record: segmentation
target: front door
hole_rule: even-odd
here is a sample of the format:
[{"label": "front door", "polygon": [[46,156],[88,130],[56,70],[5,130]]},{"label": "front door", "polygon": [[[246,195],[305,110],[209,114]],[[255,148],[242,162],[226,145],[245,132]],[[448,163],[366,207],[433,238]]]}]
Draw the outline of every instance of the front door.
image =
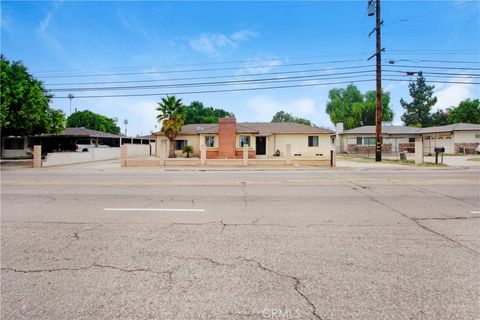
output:
[{"label": "front door", "polygon": [[266,153],[266,137],[256,137],[256,155],[265,155]]}]

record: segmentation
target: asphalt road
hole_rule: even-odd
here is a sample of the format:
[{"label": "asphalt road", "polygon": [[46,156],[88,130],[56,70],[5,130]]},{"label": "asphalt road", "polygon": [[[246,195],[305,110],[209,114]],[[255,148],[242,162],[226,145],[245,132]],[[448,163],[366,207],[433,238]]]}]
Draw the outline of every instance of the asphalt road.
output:
[{"label": "asphalt road", "polygon": [[1,319],[478,319],[480,311],[480,205],[478,168],[433,170],[427,168],[335,169],[288,171],[168,171],[157,169],[113,168],[102,164],[55,168],[2,170],[1,198]]}]

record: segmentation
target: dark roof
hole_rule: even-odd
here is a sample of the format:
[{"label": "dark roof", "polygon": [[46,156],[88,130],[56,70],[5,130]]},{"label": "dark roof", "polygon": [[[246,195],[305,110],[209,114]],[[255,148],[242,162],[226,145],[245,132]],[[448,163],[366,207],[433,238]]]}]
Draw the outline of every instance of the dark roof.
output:
[{"label": "dark roof", "polygon": [[[236,124],[236,133],[251,133],[262,136],[267,136],[272,134],[293,133],[301,133],[308,134],[306,133],[318,134],[325,133],[329,134],[333,131],[317,127],[314,127],[302,124],[289,122],[241,122]],[[190,124],[182,127],[180,134],[188,135],[192,135],[204,133],[217,134],[218,132],[218,124]],[[154,134],[162,134],[160,131]]]},{"label": "dark roof", "polygon": [[119,138],[122,136],[109,133],[93,130],[82,127],[76,128],[65,128],[63,132],[59,134],[48,134],[36,135],[39,136],[79,136],[84,137],[105,138]]}]

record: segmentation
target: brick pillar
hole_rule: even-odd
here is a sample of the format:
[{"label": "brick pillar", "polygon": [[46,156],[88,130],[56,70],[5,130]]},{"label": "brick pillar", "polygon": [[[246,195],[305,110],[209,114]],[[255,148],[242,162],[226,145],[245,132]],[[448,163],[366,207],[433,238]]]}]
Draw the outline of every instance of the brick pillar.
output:
[{"label": "brick pillar", "polygon": [[423,141],[422,137],[416,137],[415,140],[415,164],[419,164],[423,163]]},{"label": "brick pillar", "polygon": [[245,144],[243,147],[243,166],[247,166],[248,164],[248,150],[249,146]]},{"label": "brick pillar", "polygon": [[205,165],[206,163],[206,145],[202,144],[200,147],[200,159],[201,165]]},{"label": "brick pillar", "polygon": [[218,130],[219,138],[219,158],[228,158],[232,159],[235,158],[236,144],[236,118],[220,118],[219,121],[219,126]]},{"label": "brick pillar", "polygon": [[292,155],[291,150],[291,144],[287,144],[286,147],[285,158],[286,156],[286,164],[289,165],[291,164],[291,159]]},{"label": "brick pillar", "polygon": [[120,155],[121,167],[126,167],[126,161],[128,157],[128,145],[124,144],[125,145],[121,145],[120,152],[121,153]]},{"label": "brick pillar", "polygon": [[41,154],[42,153],[41,149],[41,145],[34,145],[33,156],[33,168],[40,168],[42,167],[42,163]]}]

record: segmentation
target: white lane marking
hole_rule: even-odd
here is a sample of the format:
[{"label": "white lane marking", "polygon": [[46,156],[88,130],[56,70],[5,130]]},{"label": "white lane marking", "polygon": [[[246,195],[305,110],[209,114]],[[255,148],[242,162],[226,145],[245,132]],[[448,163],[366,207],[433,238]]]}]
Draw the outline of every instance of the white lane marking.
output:
[{"label": "white lane marking", "polygon": [[470,211],[470,213],[475,214],[480,214],[480,211]]},{"label": "white lane marking", "polygon": [[104,211],[151,211],[170,212],[203,212],[206,210],[202,209],[177,209],[157,208],[104,208]]}]

